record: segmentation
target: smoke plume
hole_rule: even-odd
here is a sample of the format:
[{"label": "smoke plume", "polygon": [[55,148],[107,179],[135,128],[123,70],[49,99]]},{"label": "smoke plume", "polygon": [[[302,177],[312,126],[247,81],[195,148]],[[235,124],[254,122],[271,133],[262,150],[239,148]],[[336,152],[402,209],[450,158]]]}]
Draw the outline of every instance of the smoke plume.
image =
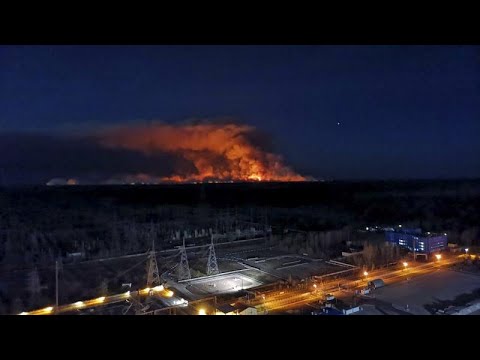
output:
[{"label": "smoke plume", "polygon": [[[260,143],[261,137],[254,127],[232,122],[199,122],[180,125],[160,124],[137,126],[127,126],[108,129],[96,135],[98,142],[103,146],[113,149],[124,149],[141,152],[149,157],[159,153],[166,153],[185,160],[193,165],[188,167],[179,167],[170,175],[157,180],[178,182],[220,180],[218,181],[305,181],[305,177],[298,174],[283,163],[281,156],[264,150]],[[146,179],[149,175],[143,174],[138,175]]]},{"label": "smoke plume", "polygon": [[250,126],[228,121],[216,122],[199,121],[178,125],[160,124],[111,127],[100,130],[83,132],[77,135],[33,133],[0,133],[0,181],[0,186],[4,183],[14,183],[89,184],[105,183],[109,184],[136,183],[225,181],[302,181],[306,179],[284,164],[281,157],[271,151],[268,137]]}]

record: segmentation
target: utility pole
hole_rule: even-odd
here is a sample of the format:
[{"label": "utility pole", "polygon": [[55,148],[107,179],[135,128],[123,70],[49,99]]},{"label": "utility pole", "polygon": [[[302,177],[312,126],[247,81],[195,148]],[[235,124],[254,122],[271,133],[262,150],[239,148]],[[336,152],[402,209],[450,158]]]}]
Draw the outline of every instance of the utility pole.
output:
[{"label": "utility pole", "polygon": [[415,246],[415,239],[414,236],[412,240],[413,242],[413,253],[414,261],[416,261],[416,257]]},{"label": "utility pole", "polygon": [[56,287],[56,309],[58,312],[59,302],[59,296],[58,279],[59,271],[58,260],[56,260],[55,265],[55,269]]}]

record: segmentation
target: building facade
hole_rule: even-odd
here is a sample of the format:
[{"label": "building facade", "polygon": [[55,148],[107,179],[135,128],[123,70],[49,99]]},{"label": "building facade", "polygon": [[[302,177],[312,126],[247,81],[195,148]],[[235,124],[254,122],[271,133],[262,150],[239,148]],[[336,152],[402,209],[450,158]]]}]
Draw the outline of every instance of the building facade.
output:
[{"label": "building facade", "polygon": [[448,242],[446,234],[423,233],[420,229],[396,229],[394,230],[385,232],[386,241],[397,244],[397,245],[408,248],[410,251],[414,251],[420,254],[429,254],[441,251],[447,248],[447,244]]}]

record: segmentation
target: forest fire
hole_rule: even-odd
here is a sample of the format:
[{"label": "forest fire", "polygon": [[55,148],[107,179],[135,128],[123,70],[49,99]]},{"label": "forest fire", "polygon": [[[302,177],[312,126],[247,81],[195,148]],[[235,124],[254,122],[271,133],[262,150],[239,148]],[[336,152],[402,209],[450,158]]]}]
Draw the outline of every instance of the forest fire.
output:
[{"label": "forest fire", "polygon": [[[248,181],[305,181],[306,178],[296,173],[283,163],[281,156],[264,150],[255,140],[256,130],[252,126],[230,123],[199,123],[183,125],[156,124],[149,126],[137,126],[119,127],[105,131],[99,135],[98,140],[103,146],[141,152],[147,155],[153,155],[158,153],[171,154],[186,160],[190,166],[179,165],[172,175],[155,179],[159,182]],[[143,180],[152,180],[148,174],[138,174],[133,177]]]}]

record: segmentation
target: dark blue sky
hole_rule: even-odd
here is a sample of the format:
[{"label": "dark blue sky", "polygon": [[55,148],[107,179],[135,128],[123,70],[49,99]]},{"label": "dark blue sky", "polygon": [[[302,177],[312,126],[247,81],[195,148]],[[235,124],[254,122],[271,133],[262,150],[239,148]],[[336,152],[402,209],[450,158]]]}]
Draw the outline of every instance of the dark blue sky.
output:
[{"label": "dark blue sky", "polygon": [[285,157],[290,165],[303,174],[327,178],[395,178],[480,177],[480,47],[458,46],[24,46],[20,47],[4,46],[0,48],[0,132],[25,131],[47,132],[91,128],[102,125],[160,120],[173,123],[192,118],[212,118],[229,116],[254,126],[272,135],[277,151]]}]

